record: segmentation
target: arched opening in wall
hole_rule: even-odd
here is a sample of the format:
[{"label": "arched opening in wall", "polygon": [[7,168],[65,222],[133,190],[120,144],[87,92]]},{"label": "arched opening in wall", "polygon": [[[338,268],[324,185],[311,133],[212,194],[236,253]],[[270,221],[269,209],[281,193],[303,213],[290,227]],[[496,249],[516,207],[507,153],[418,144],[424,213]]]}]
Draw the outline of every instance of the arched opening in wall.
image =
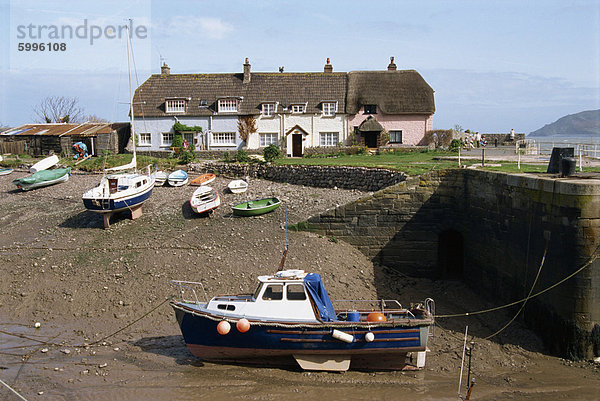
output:
[{"label": "arched opening in wall", "polygon": [[464,270],[464,250],[463,237],[461,233],[455,230],[447,230],[439,233],[438,244],[438,273],[443,278],[459,279],[463,278]]}]

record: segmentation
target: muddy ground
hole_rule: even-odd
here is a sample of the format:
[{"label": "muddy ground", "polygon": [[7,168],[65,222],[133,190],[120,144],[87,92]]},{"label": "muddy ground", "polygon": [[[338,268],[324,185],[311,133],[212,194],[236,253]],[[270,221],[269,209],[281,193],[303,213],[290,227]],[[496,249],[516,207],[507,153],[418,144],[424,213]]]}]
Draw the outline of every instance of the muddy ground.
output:
[{"label": "muddy ground", "polygon": [[[168,280],[203,281],[209,295],[253,291],[256,275],[274,273],[279,264],[284,246],[286,207],[290,224],[330,208],[369,194],[358,191],[312,188],[252,179],[246,194],[231,194],[224,190],[229,179],[221,176],[212,185],[221,192],[223,204],[210,218],[195,216],[188,204],[193,188],[158,187],[143,208],[143,217],[132,221],[127,213],[113,217],[110,229],[104,230],[101,216],[85,211],[80,195],[99,181],[99,176],[74,173],[69,182],[28,192],[17,191],[10,181],[26,175],[25,171],[16,171],[0,178],[0,354],[0,379],[29,400],[157,400],[246,399],[250,400],[303,399],[348,399],[421,400],[456,399],[465,326],[469,326],[469,341],[473,341],[472,373],[476,380],[472,400],[597,399],[600,386],[600,369],[591,362],[570,362],[547,355],[540,340],[517,321],[492,339],[484,340],[511,319],[515,310],[466,317],[438,319],[434,337],[430,339],[426,368],[418,372],[303,372],[298,369],[254,367],[200,362],[187,352],[167,299],[177,293]],[[434,297],[438,314],[454,314],[496,306],[495,301],[478,297],[461,282],[410,278],[374,265],[353,247],[339,240],[304,232],[288,232],[289,252],[285,267],[321,273],[332,299],[361,299],[398,298],[403,304]],[[280,197],[283,206],[268,215],[250,218],[232,218],[229,207],[239,202],[273,195]],[[20,399],[0,383],[0,400]]]}]

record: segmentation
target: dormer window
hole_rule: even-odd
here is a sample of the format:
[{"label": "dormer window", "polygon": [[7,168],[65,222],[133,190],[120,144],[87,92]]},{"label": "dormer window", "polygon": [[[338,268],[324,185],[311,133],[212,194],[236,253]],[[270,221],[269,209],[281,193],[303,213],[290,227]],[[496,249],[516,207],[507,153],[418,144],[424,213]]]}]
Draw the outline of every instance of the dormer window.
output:
[{"label": "dormer window", "polygon": [[377,106],[375,105],[364,105],[364,114],[377,114]]},{"label": "dormer window", "polygon": [[263,116],[268,117],[270,117],[274,115],[276,106],[275,103],[263,103],[262,106],[261,112]]},{"label": "dormer window", "polygon": [[238,111],[238,100],[236,99],[220,99],[218,102],[218,112],[221,113],[233,113]]},{"label": "dormer window", "polygon": [[337,109],[337,102],[323,102],[322,105],[322,112],[323,116],[335,116]]},{"label": "dormer window", "polygon": [[166,113],[186,113],[187,99],[167,99],[165,102],[165,109]]},{"label": "dormer window", "polygon": [[291,106],[291,112],[294,114],[300,114],[305,113],[306,109],[306,105],[304,104],[294,104],[292,105]]}]

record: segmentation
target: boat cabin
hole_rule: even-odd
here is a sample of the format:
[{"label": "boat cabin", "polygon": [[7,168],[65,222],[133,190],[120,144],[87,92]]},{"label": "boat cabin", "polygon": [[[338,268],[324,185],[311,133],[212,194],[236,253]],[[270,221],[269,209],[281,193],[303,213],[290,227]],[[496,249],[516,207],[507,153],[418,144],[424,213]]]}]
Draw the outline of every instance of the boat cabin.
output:
[{"label": "boat cabin", "polygon": [[261,320],[271,320],[317,322],[324,320],[335,320],[335,312],[318,274],[308,274],[301,270],[284,270],[272,275],[258,277],[259,284],[255,292],[251,295],[217,296],[211,299],[205,308],[211,312],[234,317],[244,317]]}]

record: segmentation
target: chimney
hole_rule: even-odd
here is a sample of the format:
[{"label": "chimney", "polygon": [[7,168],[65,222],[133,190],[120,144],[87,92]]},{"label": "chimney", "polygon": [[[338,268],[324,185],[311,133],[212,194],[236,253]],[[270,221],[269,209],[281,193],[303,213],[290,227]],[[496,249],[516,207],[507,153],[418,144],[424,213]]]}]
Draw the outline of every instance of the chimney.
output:
[{"label": "chimney", "polygon": [[163,64],[161,67],[161,75],[170,75],[170,68],[164,61]]},{"label": "chimney", "polygon": [[330,63],[330,58],[327,58],[327,62],[324,67],[324,73],[332,73],[333,71],[333,67]]},{"label": "chimney", "polygon": [[394,62],[394,56],[391,56],[390,59],[390,63],[387,68],[389,72],[390,71],[396,71],[397,67],[395,63]]},{"label": "chimney", "polygon": [[251,64],[250,66],[249,61],[247,57],[245,60],[245,62],[243,65],[243,83],[245,84],[249,83],[251,79],[250,70]]}]

